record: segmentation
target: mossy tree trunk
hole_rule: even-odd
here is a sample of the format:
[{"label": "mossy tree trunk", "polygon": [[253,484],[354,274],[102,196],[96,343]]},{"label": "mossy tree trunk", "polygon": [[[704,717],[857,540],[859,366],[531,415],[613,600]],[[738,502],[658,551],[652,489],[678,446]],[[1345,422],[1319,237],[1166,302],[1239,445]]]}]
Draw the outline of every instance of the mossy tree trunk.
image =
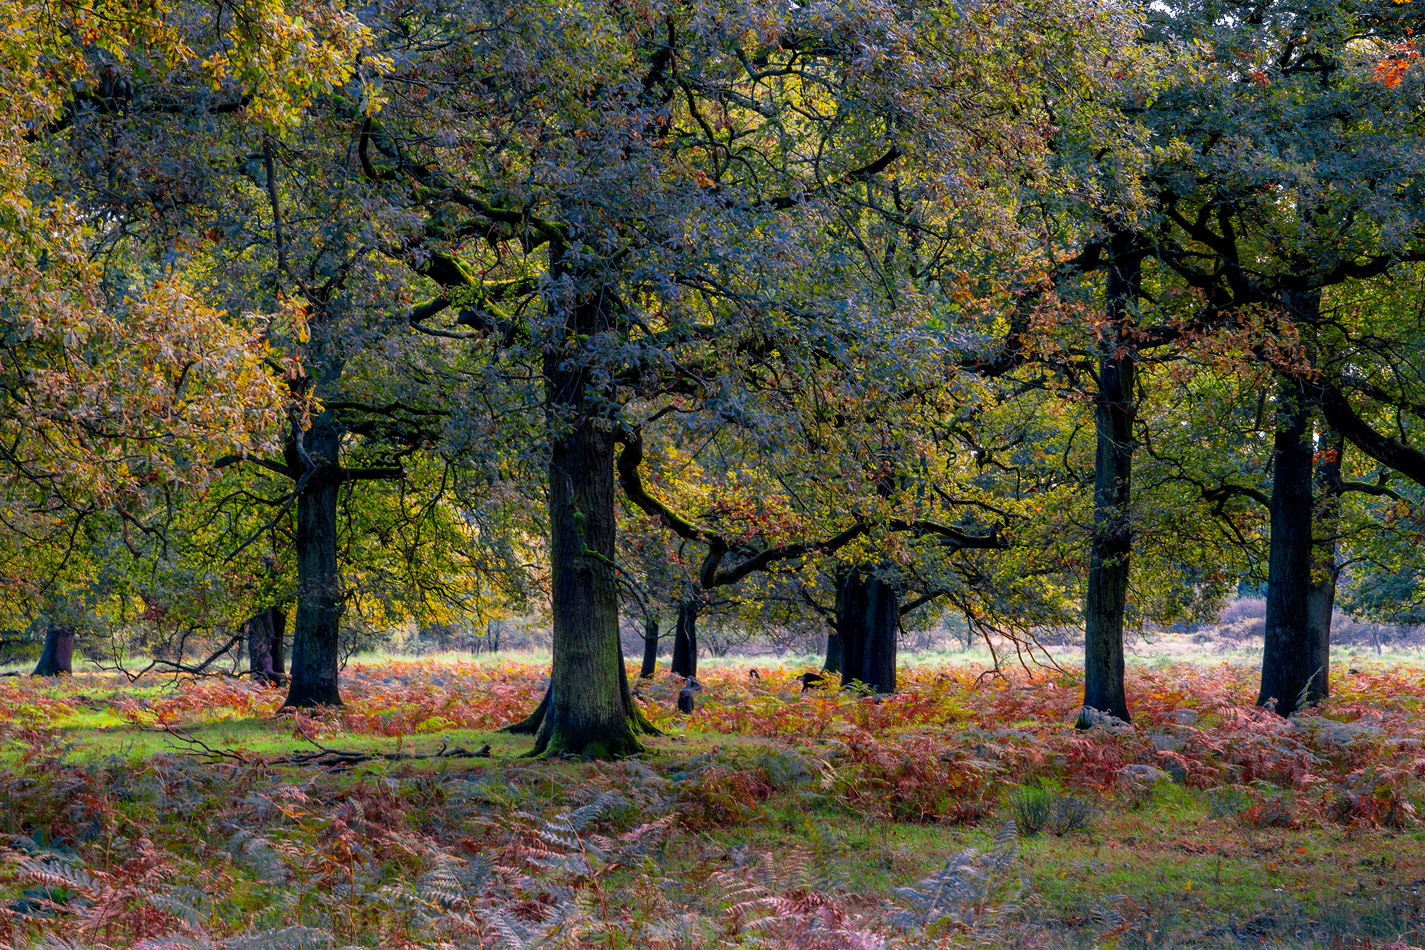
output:
[{"label": "mossy tree trunk", "polygon": [[[615,519],[613,467],[615,447],[613,433],[587,420],[580,420],[572,430],[555,437],[550,463],[549,501],[551,533],[553,660],[549,703],[536,737],[535,753],[590,755],[601,759],[640,751],[622,697],[618,629],[618,596],[613,564]],[[569,374],[553,369],[557,384]]]},{"label": "mossy tree trunk", "polygon": [[565,264],[561,248],[552,246],[550,276],[555,287],[571,283],[576,290],[569,302],[551,297],[551,306],[563,316],[561,345],[546,348],[544,365],[550,445],[548,498],[550,531],[553,660],[548,701],[538,729],[532,754],[609,758],[643,751],[638,736],[645,725],[630,692],[619,639],[615,536],[617,517],[615,501],[615,433],[603,393],[598,392],[584,354],[586,347],[595,347],[613,324],[602,294],[578,290],[589,286]]},{"label": "mossy tree trunk", "polygon": [[[1329,664],[1329,639],[1322,640],[1321,631],[1313,628],[1313,606],[1319,611],[1325,606],[1318,591],[1313,605],[1313,562],[1318,554],[1314,536],[1316,471],[1312,395],[1307,383],[1297,378],[1282,378],[1278,387],[1272,466],[1273,480],[1269,502],[1270,533],[1262,673],[1258,705],[1270,705],[1281,715],[1288,716],[1304,704],[1311,704],[1325,698],[1325,672]],[[1289,317],[1305,334],[1321,320],[1321,291],[1308,289],[1286,291],[1284,301]]]},{"label": "mossy tree trunk", "polygon": [[867,611],[865,577],[857,570],[849,570],[839,577],[835,608],[836,626],[841,642],[841,682],[844,687],[859,679],[864,660],[864,635]]},{"label": "mossy tree trunk", "polygon": [[1270,536],[1263,661],[1258,705],[1271,705],[1281,716],[1291,715],[1302,700],[1312,702],[1313,656],[1309,620],[1309,607],[1311,588],[1313,490],[1313,452],[1305,387],[1295,381],[1284,381],[1280,386],[1273,456],[1273,482],[1270,500]]},{"label": "mossy tree trunk", "polygon": [[899,592],[892,583],[873,576],[867,582],[867,610],[866,651],[861,679],[874,693],[892,693],[896,691],[897,637],[899,631],[900,605]]}]

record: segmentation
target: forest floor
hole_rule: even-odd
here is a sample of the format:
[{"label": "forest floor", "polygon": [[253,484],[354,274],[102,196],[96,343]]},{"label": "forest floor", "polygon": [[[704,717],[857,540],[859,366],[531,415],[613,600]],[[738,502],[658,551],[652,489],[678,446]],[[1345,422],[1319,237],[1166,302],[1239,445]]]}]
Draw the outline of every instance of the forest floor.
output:
[{"label": "forest floor", "polygon": [[902,669],[902,693],[884,698],[797,689],[798,668],[710,664],[694,717],[677,715],[671,676],[640,685],[646,712],[665,734],[648,740],[648,755],[615,763],[526,760],[530,740],[492,731],[532,709],[543,689],[545,669],[532,663],[381,660],[346,669],[343,708],[314,715],[278,713],[283,691],[227,678],[128,681],[108,674],[0,679],[0,945],[18,948],[336,947],[919,948],[1357,947],[1402,949],[1425,945],[1425,668],[1360,664],[1333,677],[1331,701],[1287,722],[1253,707],[1255,672],[1233,663],[1138,666],[1129,671],[1134,723],[1073,731],[1081,686],[1075,670],[983,676],[977,666],[913,664]]}]

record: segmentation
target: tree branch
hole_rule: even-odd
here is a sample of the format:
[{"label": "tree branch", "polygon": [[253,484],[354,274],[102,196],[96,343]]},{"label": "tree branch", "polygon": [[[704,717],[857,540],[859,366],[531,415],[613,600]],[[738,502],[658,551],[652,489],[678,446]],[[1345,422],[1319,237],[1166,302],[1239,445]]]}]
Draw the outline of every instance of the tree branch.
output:
[{"label": "tree branch", "polygon": [[1401,441],[1377,431],[1359,416],[1341,391],[1329,383],[1319,385],[1319,401],[1327,422],[1339,433],[1368,456],[1419,484],[1425,486],[1425,454]]}]

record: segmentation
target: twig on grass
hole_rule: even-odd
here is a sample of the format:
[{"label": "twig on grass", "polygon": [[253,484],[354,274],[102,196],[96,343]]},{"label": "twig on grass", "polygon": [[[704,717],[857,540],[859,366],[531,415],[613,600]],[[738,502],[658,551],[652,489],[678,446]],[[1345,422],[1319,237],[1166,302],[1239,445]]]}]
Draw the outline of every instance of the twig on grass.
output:
[{"label": "twig on grass", "polygon": [[489,743],[474,751],[459,746],[452,748],[443,742],[439,750],[428,753],[416,753],[343,750],[324,746],[314,740],[298,725],[297,730],[308,742],[317,747],[315,751],[296,752],[269,758],[235,749],[213,748],[194,736],[167,724],[163,731],[189,746],[188,750],[177,753],[207,759],[212,762],[227,760],[248,764],[303,766],[313,766],[329,771],[343,771],[368,761],[402,761],[491,757]]},{"label": "twig on grass", "polygon": [[451,749],[445,742],[436,752],[425,753],[387,752],[336,749],[322,745],[305,732],[298,723],[295,730],[307,741],[316,747],[316,751],[292,753],[269,760],[269,764],[280,765],[314,766],[331,771],[342,771],[367,761],[403,761],[490,757],[491,751],[488,743],[473,751],[458,746]]},{"label": "twig on grass", "polygon": [[246,764],[253,760],[241,751],[233,749],[215,749],[194,736],[170,725],[165,725],[163,731],[191,747],[189,750],[177,753],[199,757],[206,757],[213,761],[230,760]]}]

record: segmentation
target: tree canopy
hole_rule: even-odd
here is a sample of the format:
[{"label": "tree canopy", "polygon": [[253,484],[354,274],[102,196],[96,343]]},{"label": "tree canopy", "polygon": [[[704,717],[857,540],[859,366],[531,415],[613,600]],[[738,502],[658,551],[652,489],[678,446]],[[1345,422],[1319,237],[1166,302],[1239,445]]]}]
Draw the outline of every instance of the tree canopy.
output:
[{"label": "tree canopy", "polygon": [[1336,583],[1377,614],[1382,592],[1418,589],[1414,535],[1425,466],[1420,277],[1425,255],[1425,167],[1413,8],[1393,0],[1152,4],[767,2],[755,0],[271,2],[1,6],[0,73],[14,92],[0,108],[0,594],[14,624],[76,623],[81,616],[218,632],[276,606],[294,612],[290,705],[338,705],[343,625],[486,618],[538,604],[554,630],[550,689],[528,721],[541,754],[627,755],[652,727],[631,695],[619,639],[620,610],[648,622],[722,598],[739,611],[827,623],[842,680],[894,691],[897,632],[916,611],[947,611],[1030,652],[1045,630],[1085,629],[1085,725],[1130,715],[1123,642],[1134,626],[1210,618],[1242,581],[1269,584],[1261,702],[1285,712],[1324,695]]}]

